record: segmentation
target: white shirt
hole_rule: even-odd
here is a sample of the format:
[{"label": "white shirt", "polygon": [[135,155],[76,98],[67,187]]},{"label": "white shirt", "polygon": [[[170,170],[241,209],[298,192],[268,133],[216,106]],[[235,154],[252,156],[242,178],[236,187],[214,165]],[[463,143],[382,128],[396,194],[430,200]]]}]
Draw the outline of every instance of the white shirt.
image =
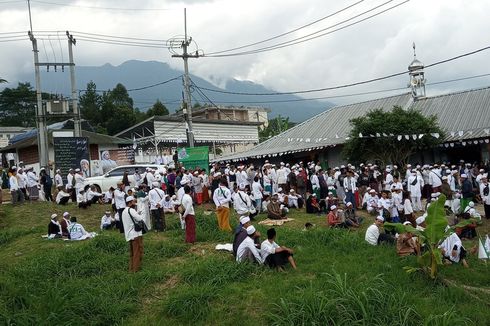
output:
[{"label": "white shirt", "polygon": [[434,188],[442,185],[441,175],[441,171],[438,169],[432,169],[429,174],[429,182]]},{"label": "white shirt", "polygon": [[60,190],[57,195],[56,198],[56,203],[59,204],[61,199],[64,197],[71,197],[69,196],[71,195],[66,192],[62,190]]},{"label": "white shirt", "polygon": [[27,172],[27,186],[29,187],[33,187],[37,186],[39,180],[37,176],[32,171],[28,171],[30,172]]},{"label": "white shirt", "polygon": [[313,174],[311,177],[310,182],[311,180],[313,190],[321,188],[320,187],[320,185],[318,177],[316,174]]},{"label": "white shirt", "polygon": [[11,175],[9,179],[10,189],[10,191],[15,191],[19,190],[19,185],[17,177],[15,175]]},{"label": "white shirt", "polygon": [[165,209],[170,209],[175,207],[174,203],[170,198],[168,201],[164,199],[162,207]]},{"label": "white shirt", "polygon": [[287,172],[285,168],[283,167],[277,171],[277,179],[278,184],[286,184],[287,180]]},{"label": "white shirt", "polygon": [[377,245],[377,243],[380,233],[378,226],[375,224],[371,224],[366,231],[365,237],[365,241],[372,245]]},{"label": "white shirt", "polygon": [[349,190],[353,192],[357,190],[356,183],[356,179],[353,177],[345,177],[343,181],[343,186],[345,191],[347,191]]},{"label": "white shirt", "polygon": [[254,242],[248,235],[242,242],[237,249],[236,261],[238,262],[242,262],[244,258],[245,257],[243,257],[246,251],[247,248],[251,251],[258,263],[263,264],[263,260],[257,248],[255,247]]},{"label": "white shirt", "polygon": [[271,243],[267,238],[266,240],[262,242],[260,250],[261,258],[262,256],[263,261],[265,261],[267,257],[271,254],[275,254],[276,249],[281,247],[274,241]]},{"label": "white shirt", "polygon": [[251,189],[254,199],[261,199],[263,198],[262,193],[263,188],[262,187],[259,182],[255,182],[255,180],[252,185],[252,189]]},{"label": "white shirt", "polygon": [[21,189],[26,187],[27,181],[27,177],[25,173],[19,173],[17,174],[18,178],[18,185]]},{"label": "white shirt", "polygon": [[74,175],[70,173],[67,176],[67,183],[66,188],[69,189],[73,188],[73,183]]},{"label": "white shirt", "polygon": [[78,174],[75,174],[75,187],[76,189],[80,189],[84,187],[83,186],[85,178],[80,173],[76,173]]},{"label": "white shirt", "polygon": [[104,225],[110,225],[114,220],[114,218],[110,215],[108,216],[104,214],[101,219],[100,229],[102,230]]},{"label": "white shirt", "polygon": [[[122,220],[124,228],[125,237],[127,242],[133,240],[138,237],[143,235],[141,231],[135,231],[134,227],[133,218],[135,222],[137,222],[143,220],[142,216],[138,214],[136,210],[132,208],[125,208],[122,214]],[[129,214],[130,212],[131,216]]]},{"label": "white shirt", "polygon": [[414,213],[413,212],[413,209],[411,201],[407,198],[408,199],[405,199],[403,207],[405,215]]},{"label": "white shirt", "polygon": [[195,215],[195,214],[193,206],[193,202],[191,196],[188,194],[184,194],[183,198],[182,199],[182,206],[183,206],[185,210],[182,216],[185,217],[188,215]]},{"label": "white shirt", "polygon": [[249,213],[249,208],[251,205],[251,201],[249,196],[244,192],[240,190],[238,192],[233,195],[233,204],[236,211],[239,215],[243,215]]},{"label": "white shirt", "polygon": [[64,185],[62,177],[58,172],[55,176],[55,183],[56,187],[62,186]]},{"label": "white shirt", "polygon": [[116,189],[114,192],[114,197],[116,209],[126,208],[125,196],[125,193],[119,189]]},{"label": "white shirt", "polygon": [[72,223],[68,226],[68,230],[70,234],[70,239],[73,240],[82,240],[86,238],[88,234],[88,233],[81,224],[77,223]]},{"label": "white shirt", "polygon": [[98,196],[101,197],[102,195],[102,194],[95,191],[93,191],[90,189],[88,189],[87,194],[86,196],[89,201],[93,199],[94,196]]},{"label": "white shirt", "polygon": [[214,192],[213,196],[213,200],[216,206],[217,207],[222,206],[230,208],[229,207],[229,203],[231,200],[231,193],[229,189],[224,186],[219,186]]},{"label": "white shirt", "polygon": [[160,207],[163,207],[163,203],[165,198],[165,192],[162,190],[158,188],[154,188],[149,191],[148,195],[149,195],[150,208],[151,210],[155,210],[158,208],[156,204],[160,204]]},{"label": "white shirt", "polygon": [[178,191],[177,192],[176,197],[177,195],[177,201],[180,205],[182,203],[183,195],[184,197],[185,193],[184,187],[180,187]]}]

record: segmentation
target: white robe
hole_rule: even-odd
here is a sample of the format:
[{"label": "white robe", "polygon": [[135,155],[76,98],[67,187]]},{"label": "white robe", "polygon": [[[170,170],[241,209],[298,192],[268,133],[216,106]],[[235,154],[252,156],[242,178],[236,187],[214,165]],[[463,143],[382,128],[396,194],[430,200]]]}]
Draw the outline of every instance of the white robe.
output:
[{"label": "white robe", "polygon": [[149,197],[148,195],[144,197],[138,197],[137,202],[137,209],[138,213],[142,216],[145,223],[148,228],[148,230],[151,230],[151,223],[149,205]]},{"label": "white robe", "polygon": [[[464,248],[460,239],[456,233],[453,233],[444,240],[438,247],[445,250],[445,252],[444,256],[449,258],[449,259],[457,264],[460,260],[460,256],[461,248]],[[452,252],[453,248],[456,244],[457,247],[456,252],[456,256],[452,256]]]}]

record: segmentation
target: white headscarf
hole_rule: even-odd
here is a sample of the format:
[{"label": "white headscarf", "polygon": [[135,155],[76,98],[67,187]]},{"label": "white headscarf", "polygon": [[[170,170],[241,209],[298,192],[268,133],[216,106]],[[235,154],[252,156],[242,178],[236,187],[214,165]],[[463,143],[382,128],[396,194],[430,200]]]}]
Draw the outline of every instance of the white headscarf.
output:
[{"label": "white headscarf", "polygon": [[[445,239],[439,246],[439,248],[441,248],[445,250],[445,256],[457,264],[460,260],[460,256],[461,248],[463,248],[462,242],[456,233],[453,233]],[[456,245],[457,249],[456,250],[457,252],[456,257],[452,256],[452,251],[455,245]]]}]

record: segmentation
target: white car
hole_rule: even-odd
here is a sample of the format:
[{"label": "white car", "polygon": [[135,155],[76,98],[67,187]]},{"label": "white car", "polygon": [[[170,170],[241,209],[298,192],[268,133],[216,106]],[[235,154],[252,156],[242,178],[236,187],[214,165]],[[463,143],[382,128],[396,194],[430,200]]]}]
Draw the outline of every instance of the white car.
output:
[{"label": "white car", "polygon": [[96,190],[102,193],[108,191],[110,187],[116,188],[118,182],[122,181],[123,176],[125,171],[129,172],[128,173],[128,178],[130,183],[130,187],[135,187],[134,176],[136,168],[140,174],[144,173],[148,167],[153,169],[157,171],[162,171],[166,168],[162,165],[150,164],[138,164],[134,165],[126,165],[118,166],[112,169],[105,174],[101,176],[91,177],[86,178],[84,184],[87,185],[93,185],[98,189]]}]

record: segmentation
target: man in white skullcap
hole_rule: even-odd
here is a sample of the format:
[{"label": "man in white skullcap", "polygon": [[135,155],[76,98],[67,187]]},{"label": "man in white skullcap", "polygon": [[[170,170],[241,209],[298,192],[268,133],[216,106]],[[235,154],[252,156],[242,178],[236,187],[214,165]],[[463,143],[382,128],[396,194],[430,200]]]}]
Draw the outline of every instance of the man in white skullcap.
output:
[{"label": "man in white skullcap", "polygon": [[365,241],[369,243],[370,244],[375,246],[383,242],[386,242],[391,244],[394,243],[394,237],[391,235],[385,233],[381,233],[380,230],[382,227],[384,222],[384,218],[381,216],[377,216],[374,223],[367,228],[365,235]]},{"label": "man in white skullcap", "polygon": [[251,225],[246,228],[247,236],[240,244],[237,249],[236,262],[242,262],[247,260],[251,262],[254,262],[259,264],[263,264],[263,260],[261,256],[259,251],[255,245],[254,238],[261,234],[258,233],[253,225]]}]

